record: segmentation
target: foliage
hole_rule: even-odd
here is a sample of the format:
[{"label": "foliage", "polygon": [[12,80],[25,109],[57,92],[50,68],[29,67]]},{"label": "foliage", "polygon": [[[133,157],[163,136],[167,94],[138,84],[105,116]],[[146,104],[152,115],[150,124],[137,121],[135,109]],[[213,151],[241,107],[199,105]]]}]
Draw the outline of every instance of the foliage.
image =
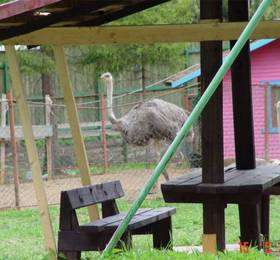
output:
[{"label": "foliage", "polygon": [[[187,44],[130,44],[128,45],[109,45],[93,46],[79,47],[81,53],[76,61],[76,63],[82,66],[91,64],[94,68],[95,73],[97,75],[105,71],[109,71],[116,73],[128,70],[140,70],[143,66],[150,65],[166,65],[173,68],[174,71],[183,67],[185,60],[184,51]],[[197,1],[193,0],[176,0],[127,17],[111,23],[108,25],[133,25],[156,24],[170,24],[191,23],[197,19],[198,7]]]},{"label": "foliage", "polygon": [[[270,6],[269,6],[267,11],[266,11],[264,16],[264,20],[268,20],[277,19],[280,15],[280,5],[279,0],[272,0],[272,2]],[[250,0],[251,5],[249,6],[251,7],[250,10],[251,15],[253,15],[253,14],[262,1],[263,0]]]},{"label": "foliage", "polygon": [[20,65],[21,71],[28,74],[37,73],[48,73],[54,71],[54,66],[55,66],[51,48],[46,46],[42,46],[40,49],[36,48],[37,49],[27,50],[23,50],[19,52],[18,53],[20,60]]}]

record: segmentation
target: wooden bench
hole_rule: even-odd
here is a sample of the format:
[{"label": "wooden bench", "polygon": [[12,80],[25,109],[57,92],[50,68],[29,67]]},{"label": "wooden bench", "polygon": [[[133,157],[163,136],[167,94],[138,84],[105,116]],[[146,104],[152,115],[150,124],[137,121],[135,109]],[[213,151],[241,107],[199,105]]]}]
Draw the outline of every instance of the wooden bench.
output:
[{"label": "wooden bench", "polygon": [[[58,251],[60,255],[62,252],[67,259],[80,259],[81,251],[100,251],[104,249],[112,236],[114,232],[127,213],[120,213],[116,203],[116,199],[123,197],[124,193],[119,181],[109,182],[61,192],[60,220],[59,224],[58,243]],[[175,208],[165,207],[156,209],[146,208],[139,209],[131,221],[118,246],[123,246],[130,248],[133,234],[153,234],[153,244],[154,248],[172,248],[171,235],[172,235],[171,220],[171,215],[175,214]],[[84,225],[80,225],[77,218],[76,209],[92,205],[101,203],[102,211],[102,218]]]}]

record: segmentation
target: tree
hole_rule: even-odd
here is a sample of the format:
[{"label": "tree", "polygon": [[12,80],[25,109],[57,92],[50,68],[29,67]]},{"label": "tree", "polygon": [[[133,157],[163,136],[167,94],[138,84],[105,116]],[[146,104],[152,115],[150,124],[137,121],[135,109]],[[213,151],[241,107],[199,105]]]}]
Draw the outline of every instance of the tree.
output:
[{"label": "tree", "polygon": [[[95,73],[99,74],[105,71],[110,71],[114,73],[118,73],[124,71],[133,69],[140,70],[147,65],[165,65],[173,68],[173,72],[184,66],[185,60],[184,51],[187,45],[182,43],[180,44],[150,44],[146,45],[140,44],[118,45],[107,45],[79,47],[81,52],[80,58],[77,60],[77,64],[84,66],[90,64],[95,64]],[[195,20],[197,20],[198,8],[198,0],[176,0],[127,17],[111,23],[109,25],[133,25],[156,24],[170,24],[191,23]]]}]

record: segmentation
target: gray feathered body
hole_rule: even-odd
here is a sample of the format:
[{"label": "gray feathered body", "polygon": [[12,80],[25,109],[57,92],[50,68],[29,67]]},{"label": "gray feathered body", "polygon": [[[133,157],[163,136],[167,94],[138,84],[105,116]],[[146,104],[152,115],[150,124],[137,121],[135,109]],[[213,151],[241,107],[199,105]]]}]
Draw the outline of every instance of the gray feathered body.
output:
[{"label": "gray feathered body", "polygon": [[[112,100],[113,92],[113,78],[111,74],[107,72],[102,75],[101,78],[104,82],[107,88],[107,107],[109,119],[114,129],[120,131],[125,141],[129,144],[140,146],[145,146],[149,144],[151,140],[158,141],[172,142],[176,136],[176,135],[184,123],[188,116],[184,110],[173,104],[159,99],[155,99],[138,104],[131,109],[128,113],[118,120],[113,111],[113,104]],[[193,135],[193,131],[191,130],[188,136],[191,142]]]},{"label": "gray feathered body", "polygon": [[185,111],[177,106],[168,102],[158,99],[154,99],[152,100],[138,104],[131,109],[126,115],[119,119],[116,128],[121,131],[123,137],[127,143],[139,146],[144,146],[148,145],[151,140],[160,141],[172,142],[187,118],[187,115]]}]

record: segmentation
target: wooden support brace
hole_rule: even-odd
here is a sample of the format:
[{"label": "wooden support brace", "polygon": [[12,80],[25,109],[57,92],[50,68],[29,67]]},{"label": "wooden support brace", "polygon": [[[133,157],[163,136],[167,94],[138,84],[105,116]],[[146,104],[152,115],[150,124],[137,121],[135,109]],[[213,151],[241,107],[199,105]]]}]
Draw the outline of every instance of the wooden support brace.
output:
[{"label": "wooden support brace", "polygon": [[23,89],[23,83],[21,77],[18,63],[14,46],[5,46],[8,61],[10,69],[11,81],[12,79],[12,85],[18,105],[21,123],[22,124],[25,141],[29,162],[31,167],[34,186],[36,196],[38,203],[45,241],[45,245],[48,251],[56,252],[56,246],[55,239],[52,227],[50,215],[45,191],[42,179],[42,173],[40,163],[32,129],[31,121]]},{"label": "wooden support brace", "polygon": [[[79,119],[71,84],[68,67],[63,48],[62,46],[53,46],[56,63],[57,71],[59,77],[60,83],[63,93],[70,126],[74,144],[74,148],[76,156],[78,167],[80,171],[81,177],[82,186],[91,185],[90,174],[90,170],[87,157],[86,152],[85,146],[80,127]],[[89,212],[90,219],[94,220],[99,218],[97,207],[95,205],[88,208]]]}]

